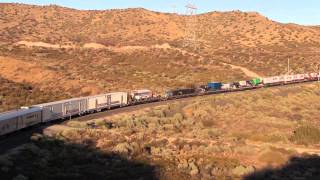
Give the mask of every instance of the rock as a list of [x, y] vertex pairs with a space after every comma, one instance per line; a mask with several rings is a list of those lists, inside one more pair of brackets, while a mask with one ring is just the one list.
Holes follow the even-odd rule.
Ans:
[[236, 167], [232, 170], [232, 172], [233, 174], [239, 176], [240, 176], [254, 172], [254, 170], [255, 170], [253, 166], [248, 166], [248, 167], [241, 165]]

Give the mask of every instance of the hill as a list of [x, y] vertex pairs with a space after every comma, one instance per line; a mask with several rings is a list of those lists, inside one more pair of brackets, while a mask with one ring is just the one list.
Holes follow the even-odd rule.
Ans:
[[315, 71], [311, 64], [317, 63], [319, 58], [320, 32], [319, 27], [284, 24], [272, 21], [255, 12], [214, 12], [197, 15], [196, 46], [185, 46], [184, 40], [190, 32], [186, 29], [188, 23], [193, 17], [174, 14], [155, 12], [140, 8], [134, 9], [95, 11], [78, 10], [56, 6], [39, 6], [20, 4], [0, 3], [0, 76], [10, 81], [17, 83], [25, 82], [36, 88], [63, 92], [69, 96], [77, 96], [112, 91], [125, 90], [137, 88], [150, 88], [160, 93], [165, 89], [181, 86], [188, 86], [209, 81], [226, 81], [246, 79], [255, 74], [263, 76], [283, 73], [286, 69], [287, 58], [291, 58], [292, 68], [296, 73], [302, 72]]

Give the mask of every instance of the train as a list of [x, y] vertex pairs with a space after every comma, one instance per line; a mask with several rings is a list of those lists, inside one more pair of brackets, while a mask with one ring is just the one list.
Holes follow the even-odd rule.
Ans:
[[44, 123], [53, 122], [57, 120], [70, 119], [76, 116], [80, 116], [113, 108], [117, 108], [144, 103], [148, 103], [195, 96], [232, 92], [267, 87], [296, 83], [320, 80], [320, 73], [309, 73], [305, 74], [284, 75], [260, 78], [235, 82], [229, 82], [225, 83], [221, 82], [210, 82], [204, 85], [196, 86], [192, 88], [181, 88], [169, 90], [164, 93], [164, 95], [157, 95], [151, 90], [146, 89], [138, 90], [134, 90], [130, 92], [116, 92], [84, 97], [75, 98], [40, 104], [34, 105], [27, 107], [21, 107], [20, 109], [6, 112], [0, 113], [0, 136], [6, 135], [23, 129]]

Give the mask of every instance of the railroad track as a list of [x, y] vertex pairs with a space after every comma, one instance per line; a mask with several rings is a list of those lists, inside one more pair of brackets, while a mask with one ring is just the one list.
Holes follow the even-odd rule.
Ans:
[[[304, 83], [304, 84], [318, 82], [315, 80], [311, 80], [307, 81], [294, 82], [265, 87], [264, 86], [258, 87], [252, 87], [237, 89], [230, 91], [219, 91], [207, 93], [200, 95], [195, 94], [187, 96], [183, 96], [173, 99], [169, 99], [164, 101], [159, 99], [153, 102], [147, 102], [130, 106], [127, 106], [108, 110], [82, 116], [73, 118], [72, 120], [86, 121], [116, 114], [130, 112], [141, 109], [151, 107], [168, 104], [175, 102], [180, 102], [187, 101], [196, 97], [203, 96], [208, 96], [217, 94], [230, 93], [239, 93], [244, 91], [248, 91], [257, 90], [265, 88], [282, 87], [290, 86], [299, 84]], [[0, 155], [5, 153], [12, 149], [17, 147], [23, 144], [31, 142], [30, 137], [35, 133], [42, 133], [44, 129], [54, 124], [66, 124], [70, 119], [66, 119], [64, 120], [60, 120], [45, 124], [42, 124], [28, 128], [6, 135], [0, 137]]]

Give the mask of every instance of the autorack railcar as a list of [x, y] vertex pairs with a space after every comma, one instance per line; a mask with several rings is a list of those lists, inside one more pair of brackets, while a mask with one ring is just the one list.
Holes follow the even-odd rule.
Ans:
[[3, 113], [0, 114], [0, 135], [2, 135], [10, 133], [27, 127], [35, 125], [41, 123], [41, 116], [42, 116], [41, 112], [42, 112], [40, 108], [32, 108], [28, 109], [21, 109], [7, 112]]
[[83, 97], [79, 98], [76, 98], [47, 103], [35, 105], [31, 107], [37, 107], [42, 109], [42, 122], [47, 122], [51, 121], [65, 118], [80, 114], [87, 112], [87, 98]]
[[124, 106], [128, 104], [128, 93], [124, 92], [116, 92], [114, 93], [110, 93], [92, 96], [86, 97], [87, 101], [87, 106], [88, 104], [86, 111], [91, 112], [96, 111], [100, 111], [104, 109], [109, 109], [115, 107], [120, 107]]

